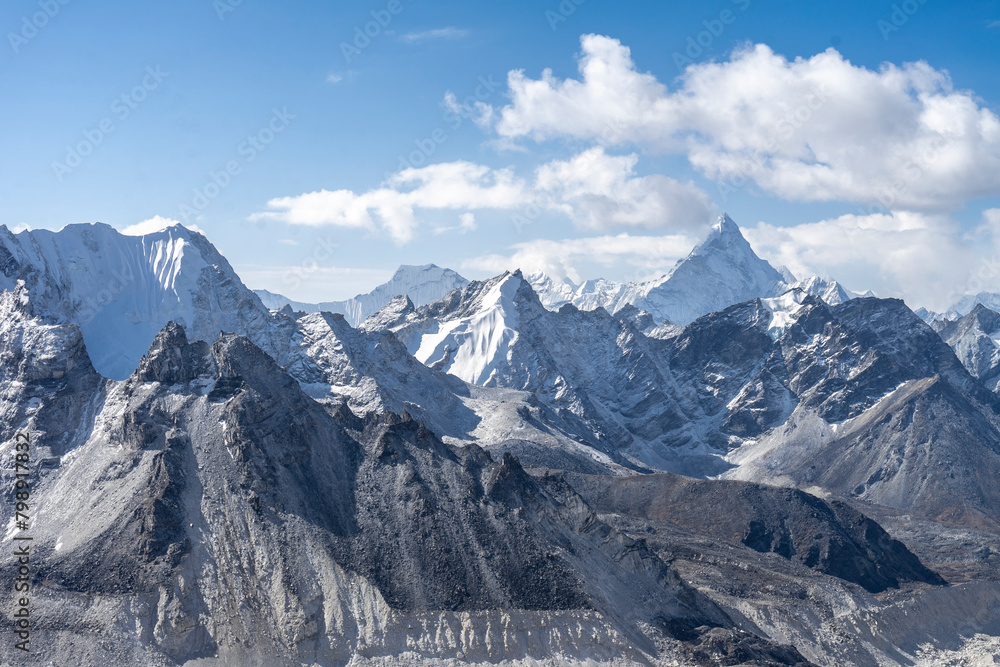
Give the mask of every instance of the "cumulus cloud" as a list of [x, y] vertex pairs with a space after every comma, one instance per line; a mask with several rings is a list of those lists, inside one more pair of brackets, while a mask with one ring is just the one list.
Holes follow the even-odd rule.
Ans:
[[537, 240], [516, 244], [510, 247], [511, 253], [486, 254], [464, 261], [460, 267], [469, 270], [485, 270], [497, 273], [507, 270], [520, 269], [527, 273], [541, 272], [556, 279], [568, 278], [577, 283], [590, 277], [581, 274], [579, 267], [585, 264], [593, 264], [606, 267], [623, 266], [648, 274], [661, 272], [689, 253], [699, 239], [683, 234], [655, 236], [634, 236], [625, 234], [574, 239], [554, 240]]
[[462, 161], [433, 165], [422, 168], [408, 168], [394, 175], [380, 188], [357, 194], [349, 190], [329, 191], [325, 190], [289, 197], [273, 199], [266, 204], [270, 210], [252, 215], [251, 220], [274, 219], [297, 225], [315, 226], [328, 225], [371, 230], [382, 229], [397, 243], [406, 243], [413, 239], [418, 223], [413, 209], [458, 209], [509, 208], [527, 201], [526, 186], [507, 169], [493, 170], [484, 166]]
[[566, 213], [578, 226], [596, 230], [606, 230], [625, 227], [653, 228], [702, 226], [716, 213], [709, 197], [692, 183], [683, 183], [659, 174], [642, 177], [636, 175], [637, 155], [610, 156], [603, 148], [597, 147], [579, 154], [566, 161], [553, 161], [537, 169], [537, 190], [554, 197], [554, 207]]
[[[759, 255], [776, 265], [785, 265], [797, 276], [819, 275], [850, 276], [848, 287], [858, 290], [873, 289], [881, 296], [904, 298], [911, 307], [925, 306], [939, 311], [951, 306], [976, 263], [984, 259], [987, 246], [974, 244], [962, 236], [958, 224], [945, 216], [902, 212], [893, 214], [845, 215], [832, 219], [786, 227], [760, 223], [756, 227], [744, 229], [745, 235]], [[988, 234], [988, 244], [994, 248], [994, 235]]]
[[156, 215], [152, 218], [132, 225], [120, 230], [122, 234], [130, 236], [141, 236], [155, 233], [176, 225], [181, 225], [192, 231], [200, 233], [204, 233], [197, 225], [189, 224], [184, 224], [177, 220]]
[[966, 199], [1000, 194], [1000, 120], [991, 110], [980, 106], [972, 92], [955, 90], [947, 73], [922, 62], [901, 65], [885, 64], [876, 71], [853, 65], [833, 48], [810, 58], [785, 59], [763, 44], [737, 50], [727, 61], [690, 65], [672, 90], [650, 73], [639, 72], [628, 48], [609, 36], [583, 36], [578, 79], [559, 79], [546, 69], [538, 80], [516, 70], [507, 76], [511, 103], [500, 109], [481, 109], [501, 141], [568, 139], [591, 141], [607, 147], [631, 145], [684, 154], [704, 175], [728, 185], [750, 180], [766, 192], [794, 201], [848, 201], [870, 206], [872, 212], [892, 210], [942, 211], [960, 206]]
[[[565, 161], [553, 161], [538, 168], [531, 183], [516, 176], [512, 169], [495, 169], [463, 161], [437, 164], [421, 168], [407, 168], [390, 177], [381, 187], [360, 194], [349, 190], [321, 191], [274, 199], [266, 203], [269, 210], [251, 215], [251, 220], [274, 219], [297, 225], [315, 226], [326, 225], [385, 232], [398, 244], [413, 240], [419, 225], [418, 210], [462, 210], [469, 214], [482, 210], [525, 210], [531, 208], [564, 213], [578, 226], [601, 231], [630, 227], [649, 228], [695, 227], [706, 224], [714, 211], [709, 197], [691, 183], [683, 183], [661, 175], [636, 176], [637, 155], [610, 156], [601, 148], [594, 148]], [[471, 231], [477, 228], [472, 218], [463, 222], [460, 231]]]

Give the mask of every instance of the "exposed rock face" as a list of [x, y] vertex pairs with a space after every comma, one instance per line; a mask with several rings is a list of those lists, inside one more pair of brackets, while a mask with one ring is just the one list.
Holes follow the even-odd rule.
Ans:
[[901, 543], [893, 539], [874, 521], [842, 502], [828, 502], [798, 490], [739, 482], [698, 480], [667, 474], [615, 478], [567, 474], [567, 480], [597, 512], [614, 513], [659, 523], [666, 523], [697, 534], [741, 544], [763, 553], [773, 553], [806, 566], [857, 584], [874, 593], [898, 587], [901, 582], [922, 582], [939, 586], [945, 583], [941, 577], [928, 569]]
[[[726, 613], [682, 582], [658, 556], [604, 524], [575, 496], [540, 487], [510, 455], [497, 463], [477, 447], [453, 448], [406, 415], [357, 417], [343, 408], [327, 408], [308, 397], [267, 355], [243, 337], [225, 333], [213, 345], [187, 341], [181, 328], [170, 325], [159, 335], [135, 375], [111, 386], [85, 442], [74, 449], [59, 468], [43, 471], [37, 484], [36, 571], [38, 615], [60, 629], [60, 636], [39, 649], [44, 659], [102, 661], [112, 664], [169, 664], [236, 651], [337, 665], [365, 646], [388, 651], [407, 623], [447, 614], [493, 613], [546, 614], [556, 624], [561, 613], [594, 627], [594, 640], [574, 640], [578, 650], [600, 653], [605, 645], [619, 655], [656, 654], [655, 635], [674, 642], [677, 628], [732, 625]], [[100, 645], [89, 640], [95, 625], [80, 615], [80, 595], [109, 610], [102, 632], [118, 638]], [[496, 641], [511, 643], [516, 637], [469, 617], [471, 634], [497, 632]], [[139, 634], [126, 643], [113, 624], [122, 622]], [[542, 656], [555, 647], [543, 641]]]
[[18, 282], [13, 290], [0, 293], [0, 416], [0, 442], [11, 442], [17, 432], [33, 432], [44, 443], [47, 455], [58, 457], [80, 442], [79, 437], [93, 417], [103, 398], [105, 382], [93, 368], [78, 327], [71, 324], [56, 324], [47, 319], [36, 317], [28, 290], [23, 282]]
[[996, 530], [1000, 495], [993, 481], [1000, 472], [1000, 433], [995, 409], [970, 397], [939, 377], [907, 382], [874, 408], [835, 429], [804, 414], [795, 416], [789, 423], [733, 457], [740, 466], [731, 473], [736, 478], [758, 480], [782, 478], [831, 490], [878, 505], [911, 512], [946, 524]]
[[[653, 342], [637, 330], [626, 318], [615, 318], [602, 309], [583, 311], [568, 305], [554, 313], [544, 308], [528, 283], [516, 272], [482, 283], [476, 282], [436, 303], [418, 309], [396, 308], [374, 317], [364, 327], [391, 331], [419, 361], [475, 385], [528, 392], [557, 419], [542, 415], [550, 423], [559, 419], [569, 424], [559, 427], [575, 435], [593, 450], [620, 465], [635, 468], [635, 463], [620, 456], [619, 451], [637, 442], [657, 441], [662, 434], [681, 429], [686, 421], [676, 402], [673, 378]], [[584, 451], [576, 454], [592, 458]]]
[[980, 304], [970, 312], [956, 321], [944, 321], [935, 323], [935, 328], [945, 342], [949, 344], [970, 374], [977, 378], [990, 390], [996, 392], [1000, 391], [1000, 323], [1000, 314]]
[[[783, 439], [794, 443], [801, 415], [814, 415], [832, 432], [836, 424], [866, 415], [905, 383], [938, 378], [989, 423], [998, 404], [966, 370], [940, 337], [899, 301], [859, 297], [832, 307], [815, 296], [800, 294], [793, 307], [759, 300], [739, 304], [654, 336], [642, 335], [628, 316], [612, 317], [601, 309], [585, 312], [568, 305], [556, 312], [546, 311], [519, 274], [507, 274], [489, 282], [475, 283], [430, 306], [414, 309], [402, 301], [368, 322], [366, 330], [392, 331], [420, 361], [472, 383], [528, 392], [543, 409], [536, 418], [553, 426], [553, 415], [562, 419], [561, 432], [575, 434], [586, 447], [569, 457], [579, 460], [589, 451], [626, 467], [649, 467], [695, 475], [718, 474], [752, 459], [761, 448], [741, 450], [766, 436], [772, 448]], [[769, 473], [760, 470], [730, 473], [761, 481], [792, 479], [807, 485], [818, 479], [819, 461], [810, 461], [805, 471]], [[533, 448], [510, 441], [507, 446], [538, 467], [575, 467], [550, 460]], [[975, 450], [994, 448], [996, 435], [970, 424], [965, 440], [987, 437]], [[851, 468], [869, 475], [880, 467], [868, 459]], [[851, 494], [868, 476], [846, 488], [840, 483], [832, 489]], [[940, 467], [921, 474], [939, 476]], [[910, 507], [894, 499], [892, 507]]]
[[[219, 665], [546, 663], [912, 666], [1000, 648], [1000, 588], [993, 581], [1000, 558], [1000, 400], [991, 390], [993, 313], [981, 307], [957, 324], [935, 323], [957, 352], [897, 300], [847, 299], [837, 285], [813, 280], [776, 296], [746, 300], [677, 327], [636, 306], [546, 309], [519, 272], [468, 285], [424, 306], [398, 297], [356, 329], [340, 314], [266, 310], [204, 238], [176, 227], [132, 242], [103, 226], [72, 226], [60, 233], [0, 234], [0, 455], [10, 458], [18, 431], [32, 435], [33, 599], [40, 664]], [[709, 271], [719, 257], [742, 258], [754, 293], [773, 277], [724, 220], [710, 242], [686, 263]], [[114, 365], [119, 344], [131, 361], [118, 381], [97, 374]], [[720, 481], [634, 473], [664, 470], [734, 478]], [[104, 283], [128, 268], [132, 277], [107, 295]], [[13, 503], [0, 504], [0, 517], [12, 531]], [[18, 663], [12, 645], [4, 644], [0, 662]], [[4, 466], [0, 486], [11, 489], [14, 470]], [[97, 343], [97, 371], [85, 343]]]

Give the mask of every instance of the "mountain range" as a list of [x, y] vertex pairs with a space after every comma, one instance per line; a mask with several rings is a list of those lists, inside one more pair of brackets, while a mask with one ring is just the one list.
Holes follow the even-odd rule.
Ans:
[[312, 304], [293, 301], [281, 295], [264, 290], [253, 291], [269, 309], [280, 309], [287, 305], [294, 310], [307, 313], [328, 312], [343, 314], [351, 326], [357, 326], [371, 315], [382, 308], [397, 295], [406, 295], [418, 305], [429, 304], [443, 297], [453, 289], [466, 285], [468, 281], [456, 272], [430, 264], [422, 266], [401, 266], [389, 281], [380, 285], [370, 292], [344, 301]]
[[[18, 432], [32, 438], [33, 657], [38, 664], [181, 665], [611, 664], [618, 665], [976, 665], [1000, 652], [1000, 315], [981, 303], [958, 318], [921, 318], [900, 301], [852, 293], [830, 279], [797, 280], [757, 256], [730, 217], [722, 216], [704, 242], [660, 279], [639, 283], [571, 283], [514, 271], [471, 283], [447, 268], [403, 266], [387, 284], [347, 302], [309, 305], [250, 289], [202, 234], [177, 226], [144, 236], [125, 236], [105, 225], [71, 225], [58, 232], [0, 232], [0, 449], [11, 461]], [[13, 504], [0, 508], [10, 538], [16, 531]], [[10, 641], [0, 646], [4, 663], [21, 659]], [[15, 470], [2, 468], [4, 489], [14, 489]], [[8, 552], [0, 561], [11, 572], [17, 560]]]

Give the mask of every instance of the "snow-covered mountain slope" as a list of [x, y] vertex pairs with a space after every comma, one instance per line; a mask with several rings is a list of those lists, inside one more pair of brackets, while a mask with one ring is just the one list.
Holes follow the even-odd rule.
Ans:
[[627, 318], [614, 318], [601, 308], [584, 312], [568, 304], [555, 313], [544, 308], [531, 287], [519, 272], [504, 274], [489, 281], [474, 283], [429, 306], [413, 309], [396, 302], [363, 325], [393, 332], [419, 361], [476, 385], [527, 392], [534, 398], [536, 419], [549, 419], [552, 414], [573, 425], [563, 429], [578, 434], [590, 448], [623, 464], [630, 465], [619, 453], [631, 446], [643, 452], [655, 443], [662, 446], [664, 435], [684, 428], [689, 418], [679, 411], [670, 374], [653, 350], [655, 341], [643, 335]]
[[818, 297], [830, 306], [839, 305], [853, 298], [875, 296], [869, 292], [863, 295], [850, 292], [834, 279], [830, 278], [822, 278], [814, 276], [805, 280], [795, 281], [785, 285], [785, 290], [800, 290], [806, 294]]
[[393, 332], [418, 361], [477, 386], [525, 391], [554, 413], [575, 415], [587, 445], [618, 462], [633, 461], [646, 466], [694, 474], [716, 474], [729, 466], [721, 460], [729, 451], [783, 424], [800, 404], [817, 411], [829, 423], [851, 418], [869, 409], [903, 382], [941, 375], [965, 393], [979, 387], [935, 332], [918, 320], [900, 301], [851, 300], [832, 307], [801, 289], [792, 289], [779, 297], [749, 301], [702, 317], [686, 327], [650, 329], [647, 316], [631, 305], [612, 318], [603, 308], [587, 312], [566, 304], [556, 312], [546, 310], [520, 273], [508, 273], [486, 282], [476, 282], [429, 306], [419, 308], [399, 299], [364, 324], [363, 329]]
[[306, 393], [317, 399], [333, 399], [343, 401], [358, 415], [388, 411], [399, 413], [405, 412], [432, 425], [439, 434], [460, 437], [475, 428], [479, 420], [473, 412], [461, 402], [460, 396], [469, 393], [463, 382], [445, 374], [435, 372], [415, 360], [401, 343], [391, 335], [369, 332], [352, 328], [343, 315], [320, 312], [298, 317], [294, 322], [290, 339], [281, 341], [282, 352], [277, 356], [277, 362], [295, 378]]
[[556, 310], [567, 303], [573, 302], [581, 288], [567, 278], [555, 279], [542, 272], [536, 272], [524, 277], [532, 286], [543, 305], [552, 310]]
[[[1000, 559], [1000, 532], [1000, 405], [937, 335], [897, 300], [855, 299], [833, 307], [802, 289], [737, 304], [683, 326], [656, 327], [640, 308], [547, 311], [517, 272], [465, 287], [421, 308], [402, 296], [355, 329], [332, 313], [267, 312], [261, 320], [230, 315], [232, 327], [249, 329], [268, 349], [232, 332], [203, 341], [168, 323], [124, 381], [103, 380], [90, 364], [84, 335], [63, 310], [70, 279], [29, 278], [0, 295], [1, 456], [10, 460], [13, 430], [28, 428], [36, 439], [37, 584], [32, 609], [52, 633], [39, 658], [55, 664], [174, 665], [204, 659], [240, 664], [410, 664], [433, 660], [481, 663], [715, 664], [826, 665], [917, 665], [928, 641], [945, 657], [997, 644], [1000, 589], [988, 580], [929, 590], [898, 576], [869, 578], [880, 559], [914, 565], [875, 524], [850, 511], [825, 515], [827, 504], [800, 493], [743, 485], [737, 493], [703, 483], [687, 509], [747, 502], [718, 522], [710, 510], [668, 526], [642, 482], [595, 481], [626, 498], [600, 515], [546, 467], [595, 472], [656, 468], [732, 476], [848, 500], [870, 517], [899, 517], [890, 533], [922, 558], [950, 544], [950, 572], [993, 579]], [[903, 586], [882, 600], [844, 579], [881, 589], [895, 579]], [[198, 241], [182, 238], [180, 274]], [[209, 294], [244, 294], [237, 279]], [[15, 662], [10, 644], [0, 646], [0, 662]], [[838, 552], [860, 557], [839, 570]], [[467, 373], [483, 387], [444, 371]], [[8, 528], [12, 506], [0, 507]], [[929, 522], [940, 532], [918, 533]]]
[[[844, 579], [879, 588], [917, 577], [938, 582], [872, 522], [798, 493], [789, 504], [778, 490], [754, 489], [746, 546], [732, 545], [732, 526], [746, 511], [716, 526], [701, 521], [698, 535], [681, 535], [660, 524], [610, 526], [605, 516], [618, 523], [618, 505], [599, 515], [559, 477], [530, 477], [512, 456], [493, 459], [476, 446], [449, 447], [416, 420], [387, 413], [363, 417], [310, 399], [287, 373], [247, 339], [226, 333], [211, 344], [187, 340], [181, 327], [170, 324], [160, 333], [132, 376], [121, 382], [103, 381], [107, 391], [76, 442], [39, 469], [32, 491], [36, 522], [32, 566], [45, 575], [33, 590], [32, 610], [53, 632], [34, 652], [43, 663], [128, 665], [231, 664], [450, 664], [767, 665], [908, 664], [920, 641], [940, 641], [961, 629], [988, 630], [989, 611], [1000, 596], [988, 587], [898, 591], [885, 603]], [[757, 553], [770, 529], [808, 546], [820, 544], [817, 560]], [[58, 359], [70, 359], [80, 338], [52, 336], [44, 346]], [[51, 423], [59, 407], [44, 402], [40, 407], [37, 423]], [[629, 512], [644, 496], [624, 496], [608, 481]], [[0, 660], [17, 663], [11, 643], [0, 646]], [[930, 610], [945, 606], [962, 612], [939, 620]], [[841, 547], [858, 557], [845, 564], [835, 561]], [[698, 591], [679, 577], [675, 562], [700, 586]], [[587, 489], [592, 496], [603, 480], [591, 477]], [[0, 507], [0, 520], [8, 523], [12, 506]], [[13, 442], [0, 443], [0, 455], [9, 456]], [[905, 621], [910, 634], [898, 632], [896, 616]], [[701, 488], [714, 500], [724, 488]]]
[[310, 313], [323, 311], [343, 314], [351, 326], [357, 326], [372, 314], [383, 308], [396, 296], [407, 296], [417, 305], [426, 305], [443, 297], [451, 291], [468, 284], [468, 281], [456, 272], [430, 264], [422, 266], [401, 266], [389, 281], [377, 287], [369, 293], [356, 296], [345, 301], [327, 302], [312, 304], [293, 301], [281, 295], [262, 290], [254, 290], [268, 308], [277, 310], [289, 304], [295, 311]]
[[942, 327], [961, 318], [970, 313], [977, 307], [981, 305], [993, 311], [1000, 312], [1000, 293], [986, 292], [981, 292], [974, 294], [966, 294], [948, 309], [943, 312], [936, 312], [923, 307], [915, 311], [923, 320], [937, 327]]
[[957, 321], [939, 321], [934, 323], [934, 327], [945, 341], [952, 347], [959, 359], [972, 375], [977, 378], [991, 391], [1000, 392], [1000, 314], [979, 303], [971, 311]]
[[543, 273], [535, 273], [526, 278], [538, 295], [541, 302], [550, 310], [557, 310], [564, 305], [570, 304], [582, 310], [593, 310], [600, 307], [612, 311], [619, 302], [623, 293], [629, 288], [629, 284], [602, 279], [590, 279], [577, 286], [566, 278], [555, 280]]
[[160, 329], [169, 321], [181, 322], [194, 338], [213, 341], [221, 330], [243, 332], [265, 346], [271, 317], [267, 309], [242, 283], [225, 258], [202, 235], [178, 225], [144, 236], [126, 236], [105, 224], [75, 224], [56, 232], [44, 230], [26, 231], [15, 234], [0, 225], [0, 289], [12, 290], [19, 279], [25, 281], [36, 314], [79, 325], [95, 368], [108, 378], [121, 379], [130, 375]]
[[722, 214], [709, 236], [668, 274], [657, 279], [640, 283], [620, 283], [604, 280], [590, 280], [578, 286], [567, 280], [555, 280], [541, 273], [532, 274], [528, 279], [547, 308], [554, 310], [569, 302], [582, 310], [592, 310], [601, 306], [613, 314], [630, 305], [650, 313], [657, 325], [665, 323], [684, 325], [701, 316], [753, 298], [775, 298], [790, 290], [797, 290], [820, 298], [830, 305], [837, 305], [857, 296], [832, 279], [814, 277], [797, 282], [789, 272], [781, 273], [756, 255], [736, 224], [728, 215]]
[[992, 310], [1000, 312], [1000, 293], [985, 292], [981, 292], [973, 295], [967, 295], [954, 304], [945, 315], [949, 319], [953, 319], [968, 314], [978, 305], [982, 305]]
[[860, 415], [905, 382], [939, 375], [962, 391], [981, 397], [985, 393], [935, 332], [897, 300], [856, 299], [832, 308], [813, 296], [805, 296], [789, 321], [782, 324], [783, 334], [773, 338], [772, 313], [764, 301], [747, 302], [699, 319], [673, 338], [664, 339], [677, 385], [693, 391], [707, 413], [723, 410], [727, 420], [719, 426], [716, 438], [738, 448], [742, 439], [754, 438], [783, 423], [797, 405], [816, 411], [826, 422], [835, 423]]
[[750, 299], [775, 296], [783, 291], [784, 277], [769, 264], [757, 256], [736, 225], [728, 215], [723, 214], [705, 241], [697, 247], [663, 279], [642, 285], [635, 285], [625, 289], [612, 309], [614, 313], [627, 302], [651, 313], [660, 320], [666, 319], [675, 324], [686, 325], [701, 316]]

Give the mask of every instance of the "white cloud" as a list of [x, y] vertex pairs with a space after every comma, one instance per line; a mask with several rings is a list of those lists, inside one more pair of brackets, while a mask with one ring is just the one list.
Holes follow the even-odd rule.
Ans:
[[200, 233], [204, 233], [197, 225], [180, 223], [180, 221], [156, 215], [152, 218], [127, 227], [119, 231], [124, 235], [133, 236], [141, 236], [158, 232], [173, 226], [179, 225], [183, 226], [192, 231]]
[[[776, 266], [784, 264], [797, 276], [829, 275], [847, 282], [849, 288], [857, 290], [872, 289], [881, 296], [903, 298], [912, 307], [924, 306], [937, 310], [944, 310], [957, 299], [957, 292], [968, 279], [969, 271], [983, 255], [984, 247], [968, 243], [961, 238], [958, 225], [947, 217], [904, 212], [894, 214], [846, 215], [833, 219], [787, 227], [779, 227], [761, 222], [754, 228], [744, 228], [743, 232], [758, 254]], [[990, 234], [989, 244], [995, 243]]]
[[297, 196], [272, 199], [267, 205], [270, 211], [254, 214], [250, 219], [277, 219], [291, 224], [313, 226], [327, 225], [385, 231], [396, 243], [406, 243], [413, 239], [418, 223], [413, 209], [503, 209], [519, 205], [527, 200], [525, 185], [508, 169], [494, 170], [467, 162], [454, 162], [434, 165], [422, 168], [408, 168], [394, 175], [383, 187], [360, 194], [348, 190], [312, 192]]
[[[534, 185], [517, 177], [511, 169], [497, 169], [462, 161], [405, 169], [392, 176], [379, 188], [359, 194], [346, 190], [315, 192], [268, 201], [268, 211], [253, 214], [250, 220], [277, 219], [291, 224], [313, 226], [328, 225], [385, 232], [398, 244], [413, 240], [419, 225], [417, 210], [463, 210], [468, 213], [481, 210], [523, 210], [530, 207], [567, 214], [578, 226], [601, 230], [632, 227], [649, 228], [693, 227], [707, 223], [713, 211], [709, 198], [692, 184], [685, 184], [660, 175], [640, 177], [635, 174], [637, 156], [609, 156], [600, 147], [585, 152], [567, 161], [553, 161], [537, 169]], [[472, 225], [464, 225], [462, 231], [473, 231], [474, 219]]]
[[971, 91], [955, 91], [947, 73], [922, 62], [900, 65], [885, 64], [877, 71], [854, 66], [833, 48], [807, 59], [787, 60], [763, 44], [735, 51], [728, 61], [690, 65], [673, 91], [650, 74], [637, 71], [629, 49], [616, 40], [598, 35], [583, 36], [578, 79], [559, 80], [547, 69], [537, 81], [516, 70], [507, 76], [511, 103], [501, 109], [483, 109], [480, 116], [492, 119], [497, 135], [502, 141], [568, 139], [594, 141], [603, 146], [634, 145], [687, 155], [693, 165], [709, 177], [728, 184], [747, 177], [765, 191], [789, 200], [857, 202], [881, 210], [945, 210], [958, 207], [967, 199], [1000, 194], [1000, 119], [990, 110], [980, 106]]
[[464, 102], [460, 103], [453, 92], [447, 91], [444, 97], [442, 104], [445, 109], [460, 118], [471, 118], [473, 122], [481, 128], [487, 130], [492, 126], [493, 120], [493, 107], [478, 99], [472, 98], [468, 98]]
[[464, 232], [477, 230], [477, 225], [474, 214], [470, 213], [465, 213], [460, 216], [460, 223], [459, 228]]
[[457, 232], [460, 234], [465, 234], [477, 230], [478, 226], [475, 217], [474, 213], [463, 213], [459, 218], [459, 224], [454, 226], [448, 226], [436, 227], [433, 234], [438, 235], [449, 232]]
[[704, 225], [714, 216], [715, 210], [708, 196], [691, 183], [685, 184], [662, 175], [636, 176], [637, 155], [611, 156], [598, 146], [581, 153], [566, 161], [552, 161], [537, 170], [537, 190], [552, 195], [559, 203], [555, 206], [566, 213], [578, 226], [596, 230], [607, 230], [625, 227], [654, 228], [689, 228]]
[[327, 76], [326, 80], [328, 83], [335, 84], [342, 82], [346, 76], [342, 73], [336, 72], [330, 72]]
[[400, 35], [399, 40], [405, 43], [414, 44], [432, 40], [445, 39], [458, 39], [467, 36], [468, 32], [467, 30], [454, 27], [447, 27], [445, 28], [435, 29], [419, 32], [413, 32]]
[[514, 245], [510, 254], [487, 254], [463, 261], [461, 269], [487, 271], [498, 273], [507, 270], [520, 269], [526, 273], [543, 272], [555, 279], [568, 278], [575, 282], [591, 277], [581, 273], [581, 265], [593, 264], [605, 267], [627, 267], [633, 272], [640, 271], [634, 278], [644, 278], [651, 274], [662, 273], [679, 259], [687, 255], [698, 241], [696, 237], [680, 234], [656, 236], [621, 235], [559, 240], [535, 240]]

